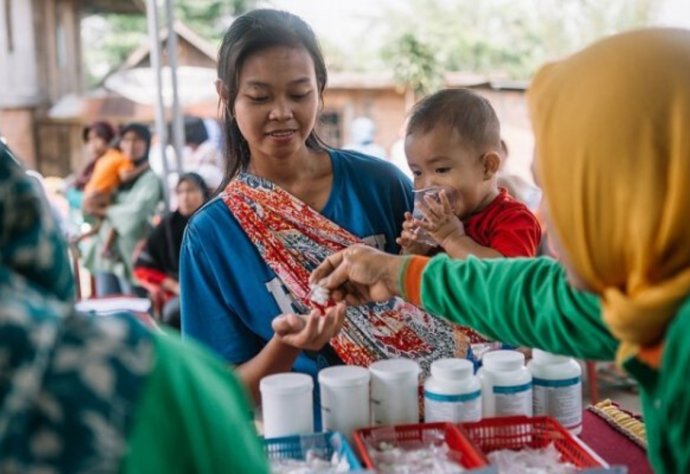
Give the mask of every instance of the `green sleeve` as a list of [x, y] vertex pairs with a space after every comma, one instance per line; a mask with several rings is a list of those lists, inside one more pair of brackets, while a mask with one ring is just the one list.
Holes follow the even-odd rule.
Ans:
[[558, 263], [549, 258], [529, 259], [492, 259], [482, 260], [471, 257], [466, 260], [452, 260], [444, 255], [431, 259], [422, 273], [421, 298], [423, 309], [456, 323], [469, 326], [490, 337], [504, 342], [537, 348], [582, 359], [609, 360], [614, 357], [617, 343], [602, 321], [599, 298], [591, 294], [573, 289], [567, 282], [565, 273]]
[[688, 395], [690, 366], [690, 299], [688, 299], [681, 308], [667, 330], [663, 351], [661, 369], [658, 373], [658, 385], [653, 385], [654, 378], [650, 377], [643, 385], [643, 393], [644, 411], [650, 459], [656, 473], [690, 473], [690, 399]]
[[137, 408], [135, 421], [129, 436], [129, 450], [123, 464], [123, 473], [190, 473], [203, 474], [232, 473], [267, 473], [268, 467], [261, 443], [254, 428], [251, 412], [244, 389], [227, 366], [200, 348], [171, 335], [160, 334], [156, 336], [156, 362]]

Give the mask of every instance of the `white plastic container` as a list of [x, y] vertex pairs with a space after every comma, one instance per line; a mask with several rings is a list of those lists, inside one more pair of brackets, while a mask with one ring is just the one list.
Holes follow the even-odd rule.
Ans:
[[389, 425], [419, 423], [419, 416], [418, 391], [420, 367], [415, 361], [402, 358], [374, 362], [369, 368], [371, 375], [371, 411], [374, 425]]
[[318, 377], [320, 388], [320, 397], [322, 420], [324, 431], [339, 431], [349, 438], [354, 430], [369, 426], [370, 422], [370, 402], [369, 398], [370, 386], [370, 373], [366, 368], [346, 365], [326, 368], [319, 372]]
[[473, 375], [474, 368], [473, 363], [464, 359], [451, 358], [441, 359], [433, 362], [430, 369], [431, 375], [426, 381], [424, 387], [425, 422], [450, 422], [454, 423], [480, 421], [482, 416], [481, 385], [478, 378]]
[[537, 349], [533, 349], [533, 358], [527, 365], [533, 377], [533, 410], [535, 416], [542, 415], [550, 416], [556, 419], [573, 434], [579, 434], [582, 429], [582, 384], [581, 380], [582, 370], [580, 365], [571, 357], [556, 355]]
[[524, 364], [524, 355], [520, 352], [509, 350], [499, 350], [487, 353], [483, 357], [483, 365], [477, 373], [482, 385], [483, 417], [496, 417], [521, 415], [532, 416], [532, 378], [531, 374]]
[[314, 432], [313, 412], [313, 380], [309, 375], [296, 373], [281, 373], [263, 377], [260, 382], [260, 387], [262, 406], [264, 437], [271, 438], [299, 434], [308, 434]]

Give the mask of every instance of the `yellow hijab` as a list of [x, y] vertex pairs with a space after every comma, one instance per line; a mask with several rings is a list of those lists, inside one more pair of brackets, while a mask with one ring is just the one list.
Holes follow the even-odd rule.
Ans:
[[570, 264], [587, 285], [602, 296], [604, 322], [621, 342], [618, 362], [660, 346], [665, 330], [679, 306], [690, 294], [690, 30], [672, 29], [648, 29], [621, 34], [605, 39], [562, 61], [542, 67], [533, 81], [528, 96], [536, 140], [536, 171], [543, 187], [553, 226]]

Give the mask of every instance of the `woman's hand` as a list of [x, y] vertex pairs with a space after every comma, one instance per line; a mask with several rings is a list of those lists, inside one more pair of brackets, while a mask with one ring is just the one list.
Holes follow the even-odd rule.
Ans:
[[397, 280], [403, 261], [403, 257], [387, 254], [362, 244], [357, 244], [326, 258], [320, 266], [316, 268], [310, 277], [310, 282], [319, 284], [331, 291], [331, 297], [336, 301], [346, 300], [349, 304], [358, 304], [374, 301], [385, 301], [398, 294]]
[[285, 344], [304, 350], [318, 351], [332, 339], [341, 330], [345, 316], [345, 304], [341, 303], [326, 309], [324, 316], [318, 310], [314, 310], [308, 315], [287, 314], [276, 317], [272, 323], [272, 327], [279, 340]]

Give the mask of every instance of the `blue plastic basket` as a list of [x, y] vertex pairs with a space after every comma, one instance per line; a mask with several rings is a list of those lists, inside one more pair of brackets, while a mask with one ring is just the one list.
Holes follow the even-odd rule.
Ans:
[[354, 452], [345, 438], [341, 433], [333, 432], [326, 432], [303, 435], [298, 435], [267, 439], [264, 439], [264, 449], [269, 460], [285, 459], [287, 458], [301, 460], [305, 460], [307, 451], [312, 450], [317, 452], [324, 459], [330, 459], [334, 452], [337, 452], [340, 457], [346, 459], [351, 471], [358, 471], [362, 470], [362, 466]]

